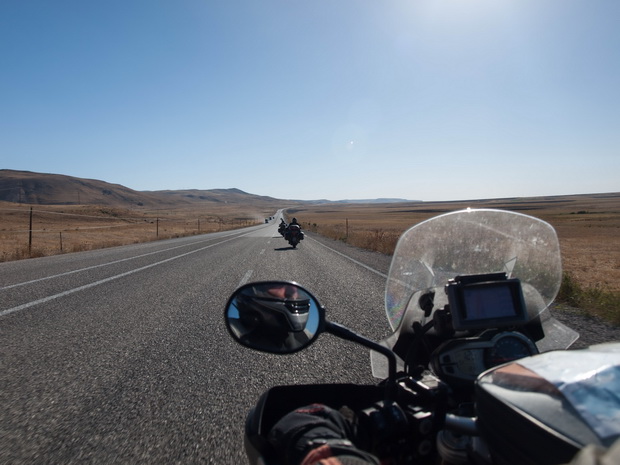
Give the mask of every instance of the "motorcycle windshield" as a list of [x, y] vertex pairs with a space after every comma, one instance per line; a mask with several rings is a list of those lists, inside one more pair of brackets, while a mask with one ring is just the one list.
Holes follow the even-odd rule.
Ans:
[[468, 209], [438, 216], [416, 225], [405, 232], [398, 241], [393, 257], [386, 286], [385, 303], [387, 317], [392, 330], [397, 330], [406, 312], [414, 312], [410, 319], [425, 324], [432, 316], [431, 312], [423, 310], [419, 302], [421, 296], [431, 290], [435, 290], [433, 309], [442, 307], [448, 302], [443, 287], [455, 276], [504, 272], [511, 278], [518, 278], [522, 285], [529, 319], [535, 318], [551, 304], [560, 288], [562, 273], [559, 243], [554, 228], [544, 221], [522, 214], [508, 211], [485, 209]]

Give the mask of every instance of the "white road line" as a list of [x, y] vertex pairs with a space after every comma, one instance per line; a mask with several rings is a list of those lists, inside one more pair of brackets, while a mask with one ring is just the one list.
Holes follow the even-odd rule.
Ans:
[[[34, 283], [51, 279], [65, 276], [80, 272], [98, 268], [107, 266], [152, 255], [165, 252], [192, 245], [206, 241], [197, 241], [188, 244], [184, 244], [139, 255], [121, 259], [106, 263], [91, 266], [70, 271], [54, 275], [44, 277], [32, 280], [1, 287], [0, 286], [0, 291]], [[233, 234], [224, 235], [223, 237], [228, 237]], [[210, 239], [215, 240], [217, 239]]]
[[236, 287], [240, 287], [242, 286], [248, 282], [253, 273], [253, 270], [248, 270], [244, 276], [239, 283], [240, 284]]
[[53, 295], [43, 298], [15, 307], [1, 311], [0, 312], [0, 317], [32, 307], [42, 303], [48, 302], [74, 293], [100, 285], [150, 268], [202, 251], [207, 249], [249, 234], [249, 233], [241, 235], [213, 244], [166, 259], [138, 268], [116, 275], [94, 282]]
[[385, 274], [366, 265], [340, 252], [330, 247], [329, 247], [318, 241], [313, 239], [314, 242], [343, 257], [368, 270], [386, 279], [389, 277]]

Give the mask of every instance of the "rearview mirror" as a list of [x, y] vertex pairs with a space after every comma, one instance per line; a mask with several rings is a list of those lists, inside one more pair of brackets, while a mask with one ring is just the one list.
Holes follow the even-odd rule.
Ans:
[[283, 354], [296, 352], [310, 345], [319, 336], [324, 324], [324, 311], [314, 296], [294, 282], [278, 281], [250, 283], [238, 288], [229, 299], [225, 311], [225, 323], [232, 337], [242, 345], [260, 351]]

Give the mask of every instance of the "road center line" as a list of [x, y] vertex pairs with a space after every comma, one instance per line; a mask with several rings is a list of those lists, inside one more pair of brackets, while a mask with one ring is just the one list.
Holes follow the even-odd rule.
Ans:
[[246, 235], [251, 233], [247, 233], [213, 244], [166, 259], [147, 265], [116, 275], [75, 288], [53, 295], [43, 298], [15, 307], [1, 311], [0, 312], [0, 317], [16, 312], [72, 294], [84, 290], [142, 271], [186, 256], [193, 254], [224, 243]]
[[248, 270], [242, 279], [237, 287], [241, 287], [242, 286], [248, 282], [253, 273], [253, 270]]

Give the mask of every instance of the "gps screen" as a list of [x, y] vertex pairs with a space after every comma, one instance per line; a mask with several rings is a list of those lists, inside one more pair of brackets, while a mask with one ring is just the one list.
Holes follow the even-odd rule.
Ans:
[[463, 287], [463, 300], [465, 312], [462, 318], [466, 321], [485, 320], [498, 318], [513, 317], [517, 315], [517, 311], [515, 304], [511, 287], [504, 285], [491, 284], [489, 285], [476, 285]]

